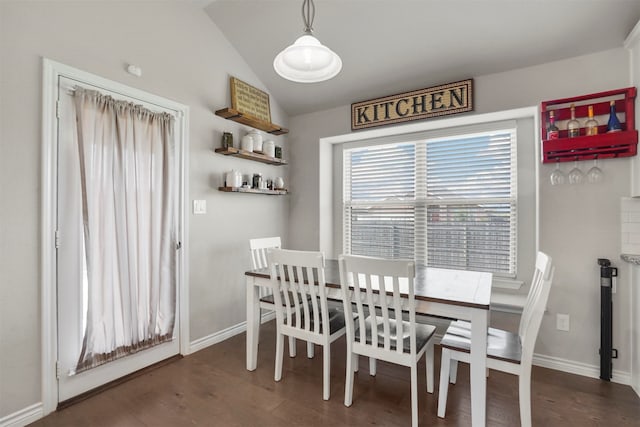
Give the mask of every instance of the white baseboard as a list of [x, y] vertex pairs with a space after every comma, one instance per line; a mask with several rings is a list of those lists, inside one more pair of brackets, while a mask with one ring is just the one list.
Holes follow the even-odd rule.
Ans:
[[[600, 375], [600, 370], [599, 366], [584, 363], [561, 358], [543, 355], [534, 354], [533, 361], [533, 365], [547, 368], [578, 375], [598, 379]], [[613, 369], [611, 381], [617, 383], [625, 385], [631, 385], [631, 376], [629, 372], [621, 371]]]
[[[191, 354], [223, 341], [233, 336], [237, 335], [246, 331], [246, 321], [245, 321], [218, 332], [198, 339], [191, 342], [189, 348], [189, 352], [186, 354]], [[275, 319], [275, 311], [265, 313], [261, 315], [261, 324]]]
[[10, 414], [0, 419], [0, 427], [21, 427], [29, 424], [38, 420], [42, 418], [44, 414], [43, 411], [43, 407], [42, 403], [37, 403], [11, 414]]

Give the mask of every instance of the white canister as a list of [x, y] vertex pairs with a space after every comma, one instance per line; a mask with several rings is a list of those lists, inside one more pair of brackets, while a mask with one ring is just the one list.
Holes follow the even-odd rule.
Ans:
[[241, 149], [245, 151], [253, 151], [254, 145], [253, 141], [253, 137], [251, 134], [247, 134], [242, 137], [241, 144]]
[[256, 129], [254, 129], [249, 132], [253, 140], [253, 151], [258, 151], [262, 152], [263, 150], [263, 135]]
[[267, 156], [271, 157], [275, 157], [275, 144], [273, 140], [268, 140], [263, 143], [263, 153]]
[[284, 182], [282, 177], [276, 177], [274, 181], [274, 188], [277, 189], [284, 189]]
[[235, 170], [230, 170], [232, 171], [227, 172], [225, 176], [226, 186], [229, 187], [235, 187], [233, 188], [241, 187], [242, 183], [242, 176], [240, 172]]

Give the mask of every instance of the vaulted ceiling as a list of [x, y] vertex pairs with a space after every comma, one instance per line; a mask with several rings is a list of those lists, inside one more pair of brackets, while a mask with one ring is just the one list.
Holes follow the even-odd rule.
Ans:
[[204, 0], [205, 11], [247, 62], [270, 93], [290, 115], [308, 113], [377, 97], [493, 73], [515, 69], [623, 46], [623, 42], [640, 18], [640, 0], [315, 0], [314, 36], [342, 57], [343, 71], [333, 79], [320, 83], [304, 84], [287, 81], [276, 75], [272, 65], [274, 56], [302, 34], [301, 0]]

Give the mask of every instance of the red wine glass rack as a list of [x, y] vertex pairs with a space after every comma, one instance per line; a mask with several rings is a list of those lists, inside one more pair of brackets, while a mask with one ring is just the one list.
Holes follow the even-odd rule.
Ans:
[[[635, 156], [637, 152], [638, 133], [635, 127], [635, 112], [634, 105], [636, 94], [636, 87], [621, 89], [568, 98], [541, 102], [542, 163], [546, 163], [623, 157]], [[584, 127], [580, 127], [580, 136], [569, 138], [565, 122], [571, 118], [570, 105], [575, 104], [575, 117], [583, 125], [587, 118], [589, 105], [593, 106], [594, 116], [600, 117], [597, 135], [586, 136]], [[610, 101], [615, 101], [616, 112], [622, 126], [622, 131], [607, 133], [607, 119], [609, 115]], [[558, 139], [546, 139], [549, 114], [553, 109], [556, 123], [560, 130]]]

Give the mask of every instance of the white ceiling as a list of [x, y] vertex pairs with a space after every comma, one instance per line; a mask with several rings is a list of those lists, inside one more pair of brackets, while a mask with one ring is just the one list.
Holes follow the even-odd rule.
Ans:
[[272, 62], [277, 53], [290, 44], [302, 33], [301, 0], [204, 0], [206, 12], [246, 61], [272, 96], [289, 115], [296, 115], [349, 104], [359, 101], [502, 71], [510, 70], [619, 47], [640, 19], [640, 0], [315, 0], [316, 10], [313, 33], [320, 41], [341, 56], [344, 67], [338, 76], [325, 82], [310, 84], [295, 83], [282, 79], [273, 70]]

